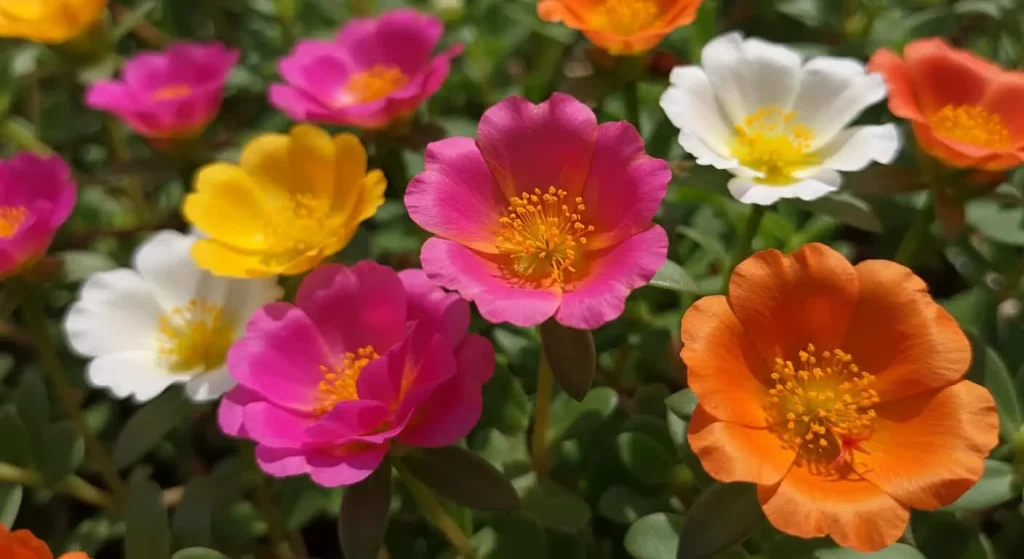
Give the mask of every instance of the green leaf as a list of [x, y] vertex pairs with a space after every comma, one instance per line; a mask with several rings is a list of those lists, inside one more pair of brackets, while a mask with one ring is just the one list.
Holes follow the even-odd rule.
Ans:
[[484, 404], [481, 419], [481, 424], [495, 427], [504, 434], [513, 435], [525, 432], [529, 425], [531, 410], [531, 402], [518, 377], [503, 366], [498, 366], [492, 378], [483, 387]]
[[514, 480], [513, 484], [520, 495], [523, 509], [539, 521], [545, 527], [571, 533], [577, 533], [587, 528], [591, 518], [591, 512], [588, 504], [579, 496], [558, 484], [546, 478], [538, 479], [534, 473], [528, 473]]
[[596, 371], [596, 350], [591, 331], [574, 329], [562, 325], [553, 319], [549, 319], [540, 325], [540, 333], [544, 351], [554, 377], [565, 392], [577, 401], [582, 401], [591, 387]]
[[63, 421], [47, 426], [44, 430], [42, 439], [43, 443], [43, 455], [40, 470], [48, 484], [53, 485], [65, 479], [75, 473], [81, 466], [83, 462], [85, 449], [84, 442], [70, 421]]
[[635, 559], [674, 559], [681, 544], [680, 539], [680, 531], [684, 520], [680, 515], [668, 513], [655, 513], [641, 518], [632, 524], [626, 533], [624, 543], [626, 549]]
[[676, 461], [656, 440], [649, 436], [638, 432], [628, 432], [617, 435], [616, 444], [620, 461], [634, 478], [642, 484], [655, 486], [666, 484], [669, 474]]
[[864, 196], [891, 196], [895, 194], [910, 192], [926, 189], [929, 185], [924, 182], [922, 175], [919, 170], [913, 167], [906, 167], [894, 165], [873, 165], [862, 171], [844, 174], [844, 188], [854, 194]]
[[76, 283], [86, 280], [94, 273], [111, 270], [118, 267], [117, 262], [107, 255], [99, 252], [80, 250], [70, 250], [60, 252], [55, 255], [62, 261], [65, 279], [69, 282]]
[[45, 445], [44, 432], [50, 421], [49, 401], [46, 388], [41, 376], [37, 374], [29, 374], [23, 376], [22, 380], [15, 391], [12, 400], [19, 418], [28, 434], [33, 463], [38, 464], [43, 463], [45, 453], [52, 450]]
[[401, 462], [415, 478], [434, 491], [459, 504], [480, 510], [501, 510], [517, 508], [519, 504], [519, 499], [515, 489], [507, 479], [488, 462], [467, 449], [456, 446], [439, 448], [423, 448], [404, 455], [400, 458]]
[[993, 460], [986, 460], [984, 473], [977, 483], [972, 487], [954, 503], [945, 508], [945, 510], [958, 511], [969, 511], [986, 509], [997, 506], [1020, 496], [1020, 488], [1015, 479], [1014, 470], [1010, 464]]
[[0, 461], [31, 468], [34, 464], [31, 439], [24, 425], [18, 416], [13, 406], [7, 405], [0, 408], [0, 450]]
[[690, 388], [685, 388], [673, 394], [666, 399], [665, 402], [669, 410], [678, 417], [688, 421], [691, 417], [698, 404], [697, 398], [694, 392]]
[[551, 444], [563, 440], [582, 437], [590, 433], [614, 412], [619, 403], [618, 393], [610, 387], [599, 387], [590, 391], [582, 402], [578, 402], [563, 394], [556, 395], [552, 402], [551, 409], [551, 420], [549, 428], [548, 439]]
[[980, 380], [993, 396], [999, 417], [1000, 433], [1004, 439], [1011, 440], [1021, 427], [1022, 423], [1022, 414], [1013, 379], [999, 355], [991, 348], [986, 345], [976, 334], [968, 332], [968, 336], [972, 345], [973, 362], [968, 373], [968, 377]]
[[922, 556], [931, 559], [988, 559], [989, 554], [977, 528], [968, 525], [952, 512], [942, 511], [927, 513], [911, 511], [911, 528], [916, 546]]
[[1024, 246], [1024, 208], [1014, 206], [1004, 207], [994, 200], [984, 199], [977, 199], [967, 205], [966, 214], [966, 221], [988, 239], [996, 242], [1016, 246]]
[[862, 553], [850, 549], [838, 547], [815, 550], [813, 555], [814, 559], [926, 559], [925, 555], [915, 548], [909, 545], [901, 543], [896, 543], [882, 550], [872, 553]]
[[186, 485], [180, 502], [173, 515], [171, 526], [175, 546], [182, 547], [204, 546], [212, 544], [212, 525], [216, 486], [216, 479], [211, 474], [192, 478]]
[[175, 385], [137, 411], [125, 424], [114, 445], [113, 459], [117, 469], [122, 469], [132, 464], [163, 440], [172, 429], [192, 412], [192, 404], [183, 395], [180, 387]]
[[0, 483], [0, 524], [10, 529], [13, 525], [18, 515], [23, 496], [23, 486], [6, 483]]
[[684, 519], [680, 532], [680, 541], [684, 543], [679, 546], [677, 559], [702, 559], [712, 557], [744, 541], [757, 527], [763, 521], [764, 516], [757, 498], [755, 485], [740, 483], [718, 483], [703, 491], [691, 506]]
[[344, 495], [339, 518], [338, 531], [343, 554], [346, 559], [376, 559], [387, 529], [392, 489], [392, 468], [386, 459], [369, 477], [357, 484], [348, 487]]
[[137, 476], [130, 484], [128, 500], [124, 511], [125, 525], [125, 559], [169, 559], [171, 548], [170, 533], [166, 512], [161, 502], [161, 490], [157, 484], [145, 477]]
[[175, 553], [172, 557], [172, 559], [229, 559], [227, 556], [215, 550], [199, 547], [193, 547], [191, 548], [183, 549]]
[[660, 288], [685, 293], [698, 293], [699, 289], [696, 283], [680, 265], [671, 260], [667, 260], [657, 272], [649, 284]]
[[883, 229], [882, 222], [868, 203], [861, 199], [846, 193], [833, 193], [832, 195], [811, 201], [794, 200], [794, 202], [810, 211], [826, 215], [835, 219], [840, 222], [871, 233], [882, 233]]
[[649, 514], [669, 508], [669, 497], [661, 490], [650, 496], [641, 494], [632, 488], [624, 485], [617, 485], [610, 488], [601, 495], [597, 508], [601, 515], [619, 524], [628, 525]]
[[547, 559], [548, 555], [546, 534], [536, 519], [524, 513], [506, 512], [491, 516], [486, 527], [474, 534], [471, 541], [479, 559]]

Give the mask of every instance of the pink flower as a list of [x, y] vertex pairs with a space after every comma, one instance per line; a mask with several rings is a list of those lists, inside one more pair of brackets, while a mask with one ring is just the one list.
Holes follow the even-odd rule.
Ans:
[[45, 157], [23, 152], [9, 160], [0, 160], [0, 278], [6, 278], [23, 270], [43, 255], [51, 243], [58, 228], [66, 221], [74, 206], [77, 194], [70, 168], [57, 156]]
[[437, 237], [428, 240], [420, 252], [424, 270], [431, 279], [475, 302], [486, 320], [531, 327], [553, 316], [561, 325], [592, 330], [620, 316], [630, 290], [648, 283], [667, 257], [667, 234], [652, 222], [672, 174], [666, 162], [647, 155], [639, 132], [627, 122], [598, 124], [592, 110], [569, 95], [557, 94], [538, 106], [514, 96], [489, 109], [480, 120], [478, 139], [450, 138], [428, 145], [425, 170], [409, 184], [404, 201], [413, 220]]
[[136, 55], [123, 65], [120, 81], [104, 80], [91, 84], [86, 95], [86, 105], [118, 116], [140, 135], [153, 139], [191, 138], [199, 135], [215, 117], [221, 105], [225, 80], [241, 54], [218, 43], [177, 43], [162, 52], [149, 52]]
[[263, 470], [274, 476], [308, 474], [322, 486], [350, 485], [364, 479], [379, 465], [392, 444], [420, 447], [447, 446], [463, 438], [478, 421], [482, 406], [481, 388], [493, 372], [495, 354], [489, 341], [479, 335], [467, 335], [469, 310], [467, 302], [431, 283], [421, 270], [396, 271], [368, 260], [350, 267], [330, 263], [314, 270], [302, 282], [294, 304], [272, 303], [254, 314], [243, 337], [232, 347], [228, 356], [229, 370], [240, 385], [226, 395], [219, 410], [220, 427], [228, 434], [257, 442], [256, 455]]
[[333, 41], [301, 41], [291, 54], [280, 62], [279, 69], [287, 84], [275, 84], [270, 87], [270, 102], [295, 120], [355, 126], [370, 129], [383, 128], [393, 121], [413, 113], [420, 104], [437, 92], [450, 71], [451, 59], [461, 53], [461, 46], [457, 45], [435, 57], [432, 53], [444, 31], [442, 21], [411, 9], [397, 9], [375, 18], [354, 19], [344, 26]]

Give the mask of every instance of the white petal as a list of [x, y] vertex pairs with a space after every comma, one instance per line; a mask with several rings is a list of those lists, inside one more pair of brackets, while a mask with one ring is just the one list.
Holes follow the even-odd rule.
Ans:
[[855, 126], [841, 132], [818, 153], [823, 159], [820, 167], [841, 171], [856, 171], [864, 169], [873, 161], [885, 164], [891, 163], [897, 156], [901, 148], [901, 136], [898, 128], [894, 123], [884, 125]]
[[227, 367], [222, 368], [198, 375], [189, 380], [185, 386], [185, 393], [192, 401], [199, 402], [205, 402], [215, 400], [219, 398], [225, 393], [236, 385], [236, 381], [229, 373]]
[[841, 176], [836, 172], [825, 169], [821, 169], [813, 176], [802, 179], [792, 184], [783, 186], [757, 184], [753, 179], [742, 177], [734, 177], [728, 184], [729, 192], [739, 201], [747, 204], [770, 205], [781, 199], [794, 198], [805, 200], [814, 200], [837, 190], [841, 182]]
[[141, 403], [152, 399], [161, 393], [172, 384], [187, 381], [190, 376], [173, 374], [158, 366], [154, 353], [145, 351], [128, 351], [105, 355], [92, 360], [87, 367], [87, 378], [91, 386], [107, 389], [117, 397], [122, 399], [130, 396], [137, 402]]
[[886, 85], [881, 74], [868, 74], [860, 61], [850, 58], [818, 57], [811, 60], [804, 66], [799, 89], [792, 107], [797, 113], [797, 120], [814, 130], [815, 136], [811, 149], [817, 149], [828, 142], [867, 108], [883, 100], [886, 95]]
[[701, 162], [700, 158], [729, 159], [729, 144], [734, 136], [733, 127], [724, 117], [714, 96], [708, 77], [700, 67], [694, 66], [673, 68], [670, 78], [671, 85], [661, 97], [660, 104], [671, 122], [688, 137], [693, 139], [690, 143], [700, 142], [697, 151], [706, 151], [711, 150], [713, 154], [696, 153], [690, 150], [681, 137], [680, 142], [686, 150], [697, 157], [700, 164], [711, 164]]
[[730, 32], [713, 39], [703, 48], [701, 63], [710, 80], [714, 92], [730, 121], [736, 124], [760, 108], [775, 105], [785, 109], [790, 107], [798, 88], [802, 58], [798, 52], [785, 46], [754, 38], [744, 40], [739, 32]]
[[231, 280], [215, 276], [197, 267], [191, 255], [191, 247], [197, 238], [171, 230], [163, 230], [152, 236], [137, 249], [134, 258], [134, 266], [146, 280], [154, 286], [154, 291], [162, 306], [168, 310], [174, 307], [184, 306], [192, 299], [202, 299], [215, 304], [222, 304], [227, 296], [227, 287]]
[[64, 328], [71, 348], [80, 355], [91, 357], [129, 350], [153, 350], [158, 323], [163, 311], [149, 285], [135, 271], [127, 269], [118, 269], [94, 274], [83, 285], [79, 298], [71, 307], [64, 321]]

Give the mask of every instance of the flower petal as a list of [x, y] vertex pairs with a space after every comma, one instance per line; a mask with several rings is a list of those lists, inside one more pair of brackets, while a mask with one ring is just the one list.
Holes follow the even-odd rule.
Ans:
[[832, 140], [821, 148], [819, 155], [823, 158], [820, 167], [840, 171], [861, 171], [873, 162], [891, 164], [899, 154], [901, 147], [901, 137], [898, 126], [894, 124], [880, 125], [854, 126], [835, 135]]
[[870, 71], [881, 73], [886, 80], [888, 95], [888, 105], [891, 112], [895, 115], [902, 118], [915, 121], [924, 121], [925, 117], [918, 104], [909, 70], [905, 62], [898, 55], [886, 49], [880, 49], [873, 54], [867, 66]]
[[214, 163], [201, 168], [195, 179], [195, 192], [187, 195], [183, 203], [182, 211], [186, 219], [204, 233], [221, 242], [244, 249], [258, 249], [264, 246], [264, 227], [271, 211], [258, 190], [256, 184], [242, 168], [228, 163]]
[[197, 375], [189, 379], [185, 386], [185, 393], [193, 402], [206, 402], [216, 400], [237, 385], [235, 380], [230, 374], [226, 366], [218, 369]]
[[687, 152], [696, 157], [697, 165], [711, 165], [717, 168], [726, 169], [736, 166], [736, 161], [731, 156], [730, 144], [735, 136], [733, 126], [722, 113], [708, 77], [704, 70], [698, 66], [675, 67], [670, 74], [671, 85], [660, 98], [660, 105], [672, 123], [683, 132], [679, 142]]
[[775, 435], [766, 429], [752, 428], [717, 419], [706, 410], [702, 404], [695, 409], [689, 425], [687, 437], [691, 449], [698, 457], [706, 472], [720, 482], [749, 482], [761, 485], [772, 485], [778, 483], [789, 470], [796, 456], [794, 451], [785, 446]]
[[196, 238], [171, 230], [162, 230], [153, 235], [138, 247], [133, 258], [133, 265], [146, 282], [150, 283], [154, 295], [165, 309], [187, 305], [190, 299], [199, 295], [201, 283], [209, 284], [216, 281], [212, 276], [196, 266], [191, 254], [191, 250]]
[[314, 424], [316, 418], [307, 414], [299, 414], [273, 404], [267, 401], [255, 401], [245, 406], [243, 414], [243, 420], [247, 436], [261, 444], [276, 448], [301, 448], [306, 440], [305, 432], [308, 427]]
[[380, 465], [389, 448], [387, 444], [375, 445], [360, 443], [349, 450], [340, 454], [317, 454], [309, 456], [307, 460], [311, 469], [310, 474], [314, 482], [326, 487], [334, 487], [351, 485], [362, 481], [375, 471]]
[[776, 106], [785, 109], [791, 106], [798, 88], [802, 58], [797, 52], [787, 47], [755, 38], [745, 38], [739, 32], [729, 32], [713, 39], [702, 49], [701, 62], [722, 107], [730, 122], [738, 123], [761, 108]]
[[946, 105], [977, 105], [984, 97], [992, 79], [998, 77], [1003, 71], [999, 66], [968, 51], [953, 48], [941, 38], [928, 38], [911, 42], [904, 48], [904, 56], [912, 81], [916, 98], [923, 114], [930, 115]]
[[783, 199], [796, 198], [809, 201], [823, 197], [839, 189], [841, 182], [841, 176], [834, 170], [819, 168], [810, 169], [806, 177], [795, 179], [794, 183], [784, 186], [760, 184], [753, 178], [738, 176], [731, 179], [728, 184], [728, 188], [732, 196], [741, 202], [748, 204], [765, 205], [771, 205]]
[[126, 351], [104, 354], [92, 360], [87, 367], [86, 376], [91, 386], [106, 389], [120, 399], [131, 397], [137, 403], [144, 403], [156, 397], [173, 384], [188, 381], [191, 377], [187, 375], [173, 374], [158, 365], [154, 353], [147, 351]]
[[408, 308], [406, 321], [432, 324], [434, 329], [444, 333], [451, 344], [458, 344], [466, 335], [470, 322], [470, 309], [467, 301], [456, 294], [444, 290], [428, 278], [424, 271], [417, 269], [409, 269], [398, 272], [406, 293]]
[[867, 108], [886, 99], [886, 82], [881, 74], [868, 74], [862, 62], [856, 59], [822, 56], [809, 60], [802, 70], [799, 90], [792, 105], [799, 121], [810, 128], [815, 133], [811, 149], [817, 149], [831, 142], [835, 136]]
[[70, 347], [80, 355], [88, 357], [133, 350], [155, 351], [158, 322], [165, 311], [160, 306], [149, 284], [135, 271], [127, 269], [117, 269], [93, 274], [84, 284], [78, 299], [71, 307], [64, 321], [64, 327]]

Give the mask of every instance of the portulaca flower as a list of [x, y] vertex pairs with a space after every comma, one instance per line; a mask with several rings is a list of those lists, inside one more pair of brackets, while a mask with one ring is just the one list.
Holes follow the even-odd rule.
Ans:
[[681, 129], [679, 144], [696, 159], [696, 163], [726, 170], [735, 175], [728, 185], [730, 193], [743, 203], [770, 205], [783, 198], [816, 199], [840, 188], [840, 172], [861, 170], [873, 162], [890, 163], [900, 151], [901, 139], [896, 124], [849, 126], [866, 108], [886, 98], [886, 86], [881, 74], [869, 74], [861, 62], [853, 59], [822, 56], [805, 61], [799, 53], [787, 47], [732, 32], [715, 38], [703, 48], [701, 66], [676, 67], [671, 73], [670, 86], [659, 102], [672, 123]]
[[228, 350], [241, 334], [251, 314], [265, 304], [280, 298], [282, 291], [275, 278], [237, 279], [215, 276], [196, 267], [189, 250], [197, 238], [174, 231], [159, 231], [139, 247], [134, 255], [133, 269], [122, 268], [93, 274], [83, 285], [79, 298], [70, 308], [64, 324], [69, 343], [76, 353], [92, 359], [87, 368], [87, 379], [92, 386], [107, 389], [119, 398], [133, 397], [138, 402], [149, 401], [174, 383], [185, 383], [185, 392], [193, 401], [209, 401], [217, 398], [235, 385], [224, 364]]

